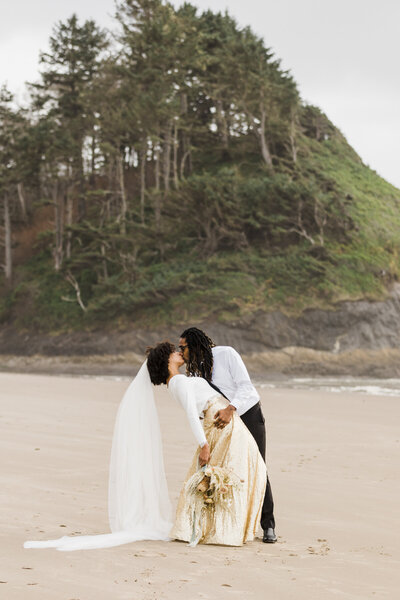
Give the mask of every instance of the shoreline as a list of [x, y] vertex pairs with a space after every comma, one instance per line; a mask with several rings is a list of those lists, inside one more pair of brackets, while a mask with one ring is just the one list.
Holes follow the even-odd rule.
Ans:
[[[328, 352], [299, 347], [288, 347], [281, 350], [258, 352], [242, 355], [251, 377], [274, 377], [301, 376], [305, 377], [336, 376], [372, 377], [378, 379], [400, 378], [400, 349], [386, 348], [375, 350], [355, 350], [339, 353]], [[144, 360], [144, 355], [133, 352], [116, 354], [64, 355], [51, 356], [42, 354], [28, 355], [12, 355], [0, 354], [0, 372], [65, 375], [112, 376], [133, 377]]]
[[[359, 395], [363, 394], [375, 396], [400, 397], [400, 378], [373, 378], [367, 375], [359, 376], [351, 376], [345, 375], [331, 376], [327, 375], [319, 376], [300, 377], [295, 375], [285, 375], [281, 373], [268, 373], [263, 376], [259, 373], [251, 378], [260, 395], [279, 389], [284, 389], [291, 393], [295, 391], [306, 391], [339, 394], [343, 393]], [[51, 372], [37, 370], [28, 373], [18, 369], [12, 370], [4, 370], [0, 369], [0, 376], [14, 376], [47, 377], [55, 379], [65, 378], [70, 380], [115, 382], [128, 384], [136, 374], [138, 369], [130, 373], [125, 372], [119, 373], [104, 374], [104, 372], [89, 373], [82, 368], [82, 372], [75, 373], [69, 372], [61, 372], [56, 369]]]

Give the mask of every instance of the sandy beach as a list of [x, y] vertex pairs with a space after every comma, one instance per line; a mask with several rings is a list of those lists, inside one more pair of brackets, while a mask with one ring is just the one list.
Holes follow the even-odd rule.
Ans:
[[[116, 409], [129, 382], [91, 378], [0, 373], [1, 529], [0, 597], [9, 600], [132, 600], [238, 598], [282, 600], [397, 598], [400, 583], [399, 518], [400, 398], [316, 390], [260, 389], [268, 430], [268, 467], [275, 499], [278, 543], [270, 546], [257, 539], [241, 548], [199, 546], [193, 549], [180, 542], [141, 542], [109, 549], [65, 553], [52, 550], [25, 550], [22, 546], [26, 539], [48, 539], [76, 533], [89, 534], [108, 532], [107, 507], [107, 485], [109, 454]], [[175, 502], [195, 446], [185, 415], [161, 387], [156, 393], [163, 436], [166, 467], [171, 499]]]

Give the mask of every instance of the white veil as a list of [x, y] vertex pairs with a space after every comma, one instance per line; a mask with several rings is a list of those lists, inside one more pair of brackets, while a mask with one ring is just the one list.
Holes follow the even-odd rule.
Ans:
[[52, 547], [62, 551], [111, 547], [139, 540], [167, 540], [172, 526], [171, 517], [171, 510], [163, 459], [161, 434], [153, 389], [147, 367], [146, 360], [124, 394], [117, 414], [112, 445], [109, 482], [109, 518], [111, 533], [101, 535], [79, 536], [65, 536], [55, 540], [25, 542], [24, 548], [47, 548]]

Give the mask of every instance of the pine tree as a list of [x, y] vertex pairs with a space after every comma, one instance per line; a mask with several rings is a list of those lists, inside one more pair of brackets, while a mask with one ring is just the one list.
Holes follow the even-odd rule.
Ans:
[[36, 109], [41, 115], [46, 114], [58, 127], [58, 131], [54, 131], [54, 135], [60, 137], [63, 142], [63, 157], [64, 169], [70, 171], [69, 186], [74, 187], [74, 193], [78, 198], [78, 214], [81, 219], [85, 213], [85, 200], [84, 145], [86, 136], [93, 136], [93, 127], [95, 119], [92, 106], [91, 87], [99, 69], [103, 52], [107, 46], [107, 35], [91, 19], [80, 25], [75, 14], [64, 23], [60, 22], [56, 25], [50, 38], [50, 51], [40, 55], [41, 73], [41, 83], [32, 84]]
[[[2, 224], [0, 228], [0, 244], [4, 249], [4, 261], [3, 268], [6, 281], [11, 283], [13, 272], [12, 247], [12, 221], [18, 216], [18, 199], [21, 201], [23, 175], [23, 147], [22, 143], [26, 122], [22, 111], [15, 106], [13, 95], [3, 86], [0, 90], [0, 203], [2, 214]], [[24, 218], [26, 215], [26, 206], [22, 201], [20, 209]]]

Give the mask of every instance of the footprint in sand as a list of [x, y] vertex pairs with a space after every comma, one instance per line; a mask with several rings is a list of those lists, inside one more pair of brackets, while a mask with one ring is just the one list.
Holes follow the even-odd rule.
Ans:
[[153, 551], [149, 551], [144, 550], [133, 554], [135, 555], [133, 556], [138, 557], [152, 558], [161, 557], [166, 557], [166, 554], [164, 554], [160, 552]]
[[326, 539], [320, 538], [316, 540], [321, 544], [319, 548], [317, 549], [310, 545], [307, 549], [308, 553], [310, 554], [323, 556], [327, 555], [330, 550], [330, 548]]

